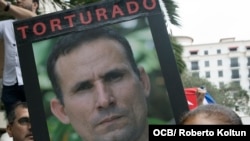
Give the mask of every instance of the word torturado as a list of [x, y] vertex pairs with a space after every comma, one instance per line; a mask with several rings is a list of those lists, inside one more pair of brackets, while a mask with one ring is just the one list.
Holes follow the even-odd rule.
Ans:
[[157, 6], [157, 0], [140, 0], [138, 1], [125, 1], [125, 3], [108, 5], [101, 5], [94, 9], [91, 7], [85, 7], [84, 9], [76, 10], [72, 12], [65, 13], [61, 16], [59, 16], [53, 17], [47, 20], [41, 21], [37, 21], [36, 23], [29, 25], [24, 25], [17, 27], [17, 31], [21, 32], [21, 36], [22, 40], [27, 38], [27, 34], [26, 34], [28, 30], [31, 30], [35, 37], [36, 36], [41, 36], [48, 32], [55, 32], [81, 25], [89, 25], [95, 23], [99, 23], [119, 18], [126, 16], [135, 15], [143, 11], [149, 11], [154, 10]]

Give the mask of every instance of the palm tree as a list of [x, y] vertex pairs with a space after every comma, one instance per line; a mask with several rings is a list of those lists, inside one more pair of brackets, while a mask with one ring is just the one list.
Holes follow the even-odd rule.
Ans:
[[[99, 1], [102, 1], [100, 0], [53, 0], [40, 0], [40, 6], [42, 14], [47, 13], [48, 13], [65, 9], [67, 9], [71, 8], [75, 6], [91, 3]], [[176, 26], [180, 26], [178, 19], [179, 19], [179, 16], [177, 12], [178, 5], [172, 0], [162, 0], [163, 3], [165, 7], [168, 18], [170, 23]], [[47, 10], [44, 10], [45, 9]], [[44, 11], [46, 12], [43, 12]]]

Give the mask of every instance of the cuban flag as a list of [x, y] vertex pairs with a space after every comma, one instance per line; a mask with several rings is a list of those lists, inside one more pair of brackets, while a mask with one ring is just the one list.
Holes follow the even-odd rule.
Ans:
[[197, 107], [198, 106], [197, 95], [198, 89], [200, 93], [202, 90], [205, 94], [204, 98], [202, 102], [202, 104], [211, 104], [216, 103], [212, 96], [204, 89], [206, 88], [200, 87], [193, 87], [189, 88], [185, 88], [184, 90], [188, 105], [189, 109], [190, 110], [191, 110]]
[[205, 97], [203, 101], [203, 104], [211, 104], [216, 103], [212, 96], [207, 92], [206, 91]]
[[196, 108], [198, 105], [196, 94], [197, 92], [197, 87], [192, 87], [194, 88], [185, 88], [184, 90], [188, 105], [189, 109], [190, 110]]

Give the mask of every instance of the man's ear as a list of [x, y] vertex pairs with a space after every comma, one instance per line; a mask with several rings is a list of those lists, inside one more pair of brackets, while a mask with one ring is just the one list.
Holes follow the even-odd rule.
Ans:
[[57, 98], [53, 98], [50, 102], [50, 107], [52, 112], [62, 123], [67, 124], [69, 123], [69, 119], [66, 113], [65, 114], [64, 106]]
[[6, 130], [9, 136], [12, 137], [13, 137], [12, 132], [12, 126], [9, 124], [8, 123]]
[[148, 97], [150, 93], [151, 87], [151, 86], [148, 74], [146, 73], [144, 68], [142, 67], [138, 67], [140, 74], [140, 79], [142, 82], [144, 89], [146, 95], [144, 96]]

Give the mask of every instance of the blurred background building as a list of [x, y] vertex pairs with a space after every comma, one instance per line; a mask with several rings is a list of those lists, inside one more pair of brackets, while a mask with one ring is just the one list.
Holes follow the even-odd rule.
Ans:
[[[182, 54], [184, 62], [186, 63], [187, 69], [191, 74], [193, 76], [194, 76], [206, 79], [216, 86], [217, 88], [221, 88], [230, 83], [241, 86], [241, 88], [248, 92], [246, 93], [250, 96], [250, 40], [235, 40], [235, 38], [222, 38], [216, 43], [197, 44], [193, 44], [194, 39], [190, 37], [186, 36], [175, 36], [176, 41], [183, 46], [183, 54]], [[248, 107], [250, 106], [249, 99], [242, 99], [234, 104], [237, 112], [237, 104], [242, 103]], [[250, 117], [240, 112], [237, 113], [242, 117], [242, 120], [246, 123], [250, 123]]]

